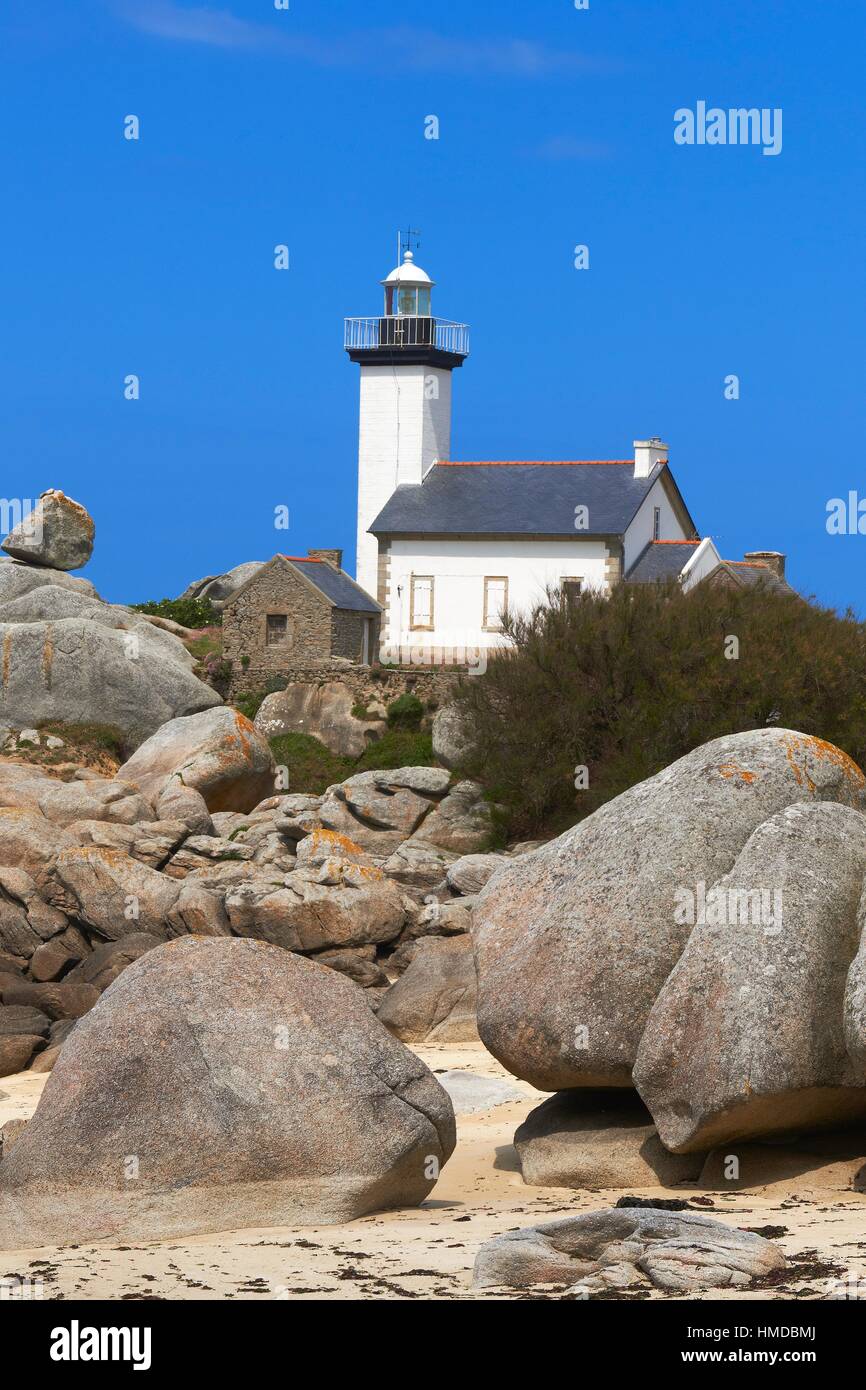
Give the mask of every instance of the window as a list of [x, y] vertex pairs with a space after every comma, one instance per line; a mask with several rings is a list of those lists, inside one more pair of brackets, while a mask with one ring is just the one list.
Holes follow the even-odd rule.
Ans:
[[660, 535], [660, 507], [654, 507], [653, 512], [653, 540], [658, 540]]
[[413, 575], [411, 579], [410, 600], [410, 626], [413, 629], [432, 630], [434, 625], [434, 580], [432, 576]]
[[417, 298], [417, 292], [415, 287], [409, 286], [400, 286], [398, 293], [398, 313], [402, 315], [414, 315], [416, 312]]
[[286, 645], [288, 641], [288, 620], [286, 614], [268, 614], [266, 618], [266, 645]]
[[502, 617], [507, 607], [508, 587], [508, 581], [506, 577], [484, 577], [484, 593], [483, 626], [484, 630], [493, 631], [502, 630]]
[[561, 586], [563, 594], [567, 602], [571, 603], [579, 596], [582, 590], [582, 578], [574, 577], [564, 577], [561, 582]]

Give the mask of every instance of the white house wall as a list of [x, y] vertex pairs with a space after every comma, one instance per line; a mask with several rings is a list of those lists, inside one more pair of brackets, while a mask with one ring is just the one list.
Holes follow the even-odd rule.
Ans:
[[691, 563], [683, 575], [682, 586], [686, 592], [698, 584], [717, 568], [721, 561], [721, 556], [710, 538], [706, 538], [697, 549]]
[[[505, 576], [508, 580], [508, 607], [513, 610], [527, 611], [544, 599], [547, 585], [558, 585], [563, 578], [582, 578], [585, 587], [606, 587], [607, 547], [600, 541], [524, 539], [514, 540], [472, 538], [464, 539], [392, 539], [390, 551], [388, 620], [382, 632], [385, 659], [400, 660], [394, 649], [443, 648], [453, 650], [496, 647], [504, 641], [500, 633], [483, 631], [484, 578]], [[434, 627], [432, 631], [413, 630], [410, 626], [411, 575], [434, 576]]]
[[624, 538], [624, 573], [628, 572], [649, 542], [653, 539], [653, 519], [655, 506], [660, 508], [660, 525], [658, 539], [667, 540], [690, 539], [671, 504], [660, 479], [653, 484], [626, 532]]
[[373, 598], [377, 592], [378, 542], [367, 530], [399, 484], [421, 484], [425, 471], [437, 460], [450, 458], [451, 371], [422, 365], [392, 366], [363, 364], [360, 373], [359, 480], [356, 579]]

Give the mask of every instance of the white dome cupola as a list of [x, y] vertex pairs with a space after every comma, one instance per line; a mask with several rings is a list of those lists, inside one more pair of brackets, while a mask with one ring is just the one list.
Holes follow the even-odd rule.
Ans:
[[408, 249], [404, 253], [402, 263], [395, 267], [382, 282], [385, 293], [384, 311], [386, 316], [404, 315], [429, 317], [431, 313], [431, 290], [434, 283], [427, 273], [415, 264], [413, 252]]

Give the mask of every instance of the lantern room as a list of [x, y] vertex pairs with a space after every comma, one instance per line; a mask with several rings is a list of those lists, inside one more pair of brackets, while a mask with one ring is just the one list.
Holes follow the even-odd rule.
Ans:
[[382, 282], [385, 293], [384, 313], [387, 317], [400, 316], [431, 317], [431, 288], [434, 283], [422, 269], [415, 265], [412, 251], [407, 249], [404, 253], [403, 260]]

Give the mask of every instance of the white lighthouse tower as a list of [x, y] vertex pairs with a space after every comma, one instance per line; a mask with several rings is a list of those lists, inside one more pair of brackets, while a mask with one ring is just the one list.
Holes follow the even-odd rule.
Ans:
[[359, 472], [358, 477], [357, 582], [375, 599], [378, 589], [378, 542], [367, 530], [399, 485], [420, 486], [426, 473], [436, 461], [450, 458], [451, 406], [451, 373], [468, 355], [468, 326], [432, 316], [431, 293], [434, 282], [415, 262], [412, 250], [406, 249], [401, 263], [381, 282], [384, 287], [384, 313], [379, 317], [346, 319], [344, 345], [352, 361], [360, 364]]

